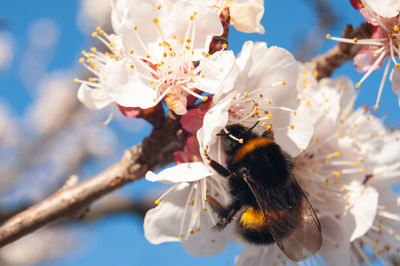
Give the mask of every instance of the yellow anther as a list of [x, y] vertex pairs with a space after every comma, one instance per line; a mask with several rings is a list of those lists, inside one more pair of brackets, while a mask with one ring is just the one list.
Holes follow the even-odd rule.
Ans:
[[130, 66], [131, 69], [134, 69], [134, 65], [132, 63]]
[[78, 78], [74, 78], [73, 82], [76, 83], [78, 83], [79, 79]]
[[286, 85], [286, 81], [282, 81], [282, 85]]
[[100, 30], [99, 33], [101, 35], [105, 34], [104, 33], [104, 30]]
[[340, 190], [342, 192], [346, 191], [345, 190], [344, 187], [341, 187]]
[[268, 100], [268, 103], [271, 104], [272, 104], [272, 100]]
[[158, 198], [155, 202], [156, 205], [159, 205], [160, 204], [160, 200]]
[[241, 138], [237, 141], [241, 144], [245, 143], [243, 142], [245, 141]]
[[116, 45], [113, 43], [109, 43], [110, 48], [111, 47], [114, 47]]
[[103, 128], [107, 127], [107, 123], [106, 122], [103, 122], [101, 123], [102, 127], [105, 127]]
[[147, 54], [146, 57], [147, 58], [149, 59], [150, 57], [151, 56]]
[[396, 63], [395, 66], [395, 67], [399, 67], [400, 65], [400, 63]]
[[317, 136], [315, 139], [315, 142], [318, 142], [319, 140], [319, 138]]
[[84, 58], [80, 58], [79, 61], [81, 63], [82, 63], [86, 60]]
[[354, 162], [354, 166], [358, 166], [358, 162]]
[[339, 136], [343, 133], [341, 131], [337, 131], [337, 135]]
[[379, 107], [379, 105], [374, 105], [374, 108], [376, 111]]
[[157, 9], [160, 10], [161, 9], [161, 5], [157, 5]]
[[229, 46], [228, 45], [224, 43], [223, 45], [222, 43], [222, 48], [225, 49]]
[[205, 75], [203, 74], [202, 73], [201, 78], [205, 78]]
[[131, 49], [129, 52], [131, 54], [135, 53], [133, 52], [135, 51]]
[[101, 27], [98, 26], [97, 28], [96, 26], [96, 30], [99, 31], [101, 30]]
[[248, 97], [248, 92], [244, 92], [244, 97]]
[[208, 97], [206, 96], [202, 97], [203, 102], [204, 101], [207, 101]]
[[313, 76], [317, 78], [319, 76], [319, 72], [315, 70], [314, 72], [313, 70]]
[[171, 39], [176, 40], [177, 38], [177, 36], [175, 35], [171, 37], [173, 38]]
[[361, 167], [363, 168], [360, 168], [360, 172], [365, 172], [365, 168]]
[[189, 38], [185, 41], [188, 43], [191, 43], [192, 40]]
[[326, 38], [329, 39], [331, 39], [331, 35], [330, 34], [326, 34]]
[[181, 234], [178, 236], [182, 239], [184, 237], [183, 234]]
[[190, 15], [190, 20], [194, 20], [194, 15], [192, 15], [191, 17]]
[[200, 232], [200, 228], [198, 226], [195, 230], [196, 232]]
[[94, 82], [94, 79], [93, 78], [89, 78], [88, 81], [90, 82]]
[[92, 37], [96, 37], [97, 36], [97, 32], [92, 32]]
[[267, 116], [268, 119], [271, 119], [272, 118], [272, 114], [270, 112]]
[[152, 91], [156, 91], [157, 88], [155, 87], [151, 88], [154, 90]]
[[332, 155], [328, 155], [326, 156], [327, 160], [331, 160], [332, 159]]
[[154, 18], [153, 21], [155, 24], [158, 24], [159, 22], [158, 18]]
[[356, 88], [360, 88], [361, 83], [360, 85], [360, 83], [356, 83], [355, 86]]
[[138, 29], [138, 26], [134, 26], [133, 29], [136, 30]]
[[339, 156], [340, 154], [340, 152], [335, 152], [335, 156]]
[[167, 53], [165, 51], [163, 54], [163, 57], [167, 57]]
[[354, 37], [353, 40], [354, 42], [358, 42], [358, 38]]
[[290, 125], [290, 129], [293, 129], [291, 130], [295, 129], [295, 126], [294, 125]]

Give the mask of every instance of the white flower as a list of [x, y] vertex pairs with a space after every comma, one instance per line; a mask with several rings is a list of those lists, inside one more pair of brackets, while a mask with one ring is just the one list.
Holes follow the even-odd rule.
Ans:
[[203, 162], [192, 162], [190, 163], [182, 163], [164, 170], [157, 175], [151, 172], [146, 173], [146, 179], [153, 182], [161, 182], [173, 185], [156, 201], [157, 207], [150, 210], [146, 213], [144, 221], [144, 229], [146, 238], [153, 244], [159, 244], [164, 242], [177, 241], [181, 241], [184, 248], [191, 254], [196, 256], [211, 255], [221, 252], [225, 247], [227, 241], [226, 232], [218, 232], [212, 228], [216, 223], [215, 215], [208, 206], [207, 202], [210, 195], [227, 204], [228, 197], [224, 182], [222, 178], [211, 172]]
[[[371, 163], [383, 143], [382, 136], [386, 131], [379, 120], [361, 110], [352, 111], [355, 96], [353, 92], [353, 85], [348, 79], [342, 78], [336, 80], [324, 79], [318, 83], [309, 71], [303, 70], [299, 77], [298, 83], [300, 106], [297, 112], [303, 112], [314, 125], [314, 134], [308, 147], [301, 153], [295, 157], [295, 168], [294, 172], [298, 181], [308, 198], [320, 221], [323, 239], [323, 243], [318, 256], [309, 257], [308, 262], [320, 263], [321, 258], [330, 265], [350, 265], [356, 262], [351, 250], [351, 242], [363, 235], [372, 228], [378, 207], [378, 193], [376, 189], [368, 184], [368, 180], [376, 169], [376, 163]], [[242, 254], [237, 258], [238, 265], [275, 265], [279, 265], [290, 262], [275, 245], [267, 248], [246, 247]], [[250, 260], [249, 256], [255, 257]], [[245, 263], [248, 259], [250, 264]]]
[[372, 38], [368, 39], [362, 39], [354, 38], [352, 39], [333, 37], [328, 34], [326, 38], [335, 40], [340, 42], [354, 44], [363, 46], [364, 48], [360, 50], [354, 58], [354, 65], [359, 72], [366, 72], [365, 74], [355, 86], [360, 89], [361, 84], [365, 81], [374, 70], [378, 69], [383, 65], [386, 58], [387, 58], [379, 88], [375, 106], [376, 110], [379, 106], [380, 99], [385, 82], [389, 73], [389, 69], [392, 63], [394, 64], [390, 76], [393, 91], [398, 95], [400, 104], [400, 86], [398, 81], [400, 80], [400, 72], [398, 68], [400, 65], [397, 61], [399, 56], [400, 26], [399, 19], [400, 5], [400, 1], [394, 0], [381, 1], [373, 0], [360, 0], [352, 2], [354, 6], [362, 6], [361, 12], [369, 24], [373, 24], [373, 31]]
[[[375, 218], [371, 227], [365, 234], [353, 241], [352, 245], [354, 257], [358, 258], [360, 262], [363, 261], [370, 264], [372, 260], [376, 258], [384, 264], [388, 265], [398, 263], [398, 255], [400, 251], [400, 236], [398, 235], [400, 231], [400, 198], [398, 194], [393, 193], [391, 185], [400, 185], [400, 164], [398, 161], [400, 154], [400, 135], [398, 131], [384, 135], [385, 143], [380, 152], [375, 155], [374, 161], [377, 166], [373, 173], [369, 178], [367, 182], [379, 192], [378, 206]], [[372, 257], [368, 255], [364, 248], [367, 245], [372, 252]]]
[[102, 85], [90, 83], [89, 87], [101, 87], [100, 92], [93, 92], [89, 95], [87, 86], [82, 86], [80, 95], [94, 108], [101, 108], [111, 102], [115, 102], [123, 107], [137, 107], [145, 109], [154, 106], [164, 98], [169, 107], [177, 114], [186, 114], [187, 96], [193, 96], [204, 100], [208, 98], [198, 92], [217, 93], [225, 76], [230, 72], [235, 57], [232, 52], [222, 51], [210, 56], [208, 52], [209, 46], [212, 36], [222, 34], [223, 29], [218, 16], [214, 11], [199, 4], [195, 1], [177, 1], [169, 6], [160, 0], [142, 1], [137, 0], [129, 1], [120, 0], [114, 4], [113, 15], [113, 25], [118, 36], [116, 43], [112, 40], [100, 29], [98, 36], [104, 36], [103, 41], [115, 51], [108, 59], [102, 54], [95, 54], [93, 61], [99, 61], [94, 72], [100, 79]]
[[203, 3], [210, 7], [215, 8], [220, 12], [225, 8], [229, 8], [230, 14], [231, 22], [236, 29], [243, 32], [250, 33], [256, 32], [262, 34], [266, 31], [260, 23], [264, 12], [264, 0], [202, 0]]
[[[251, 127], [257, 122], [261, 123], [253, 130], [258, 133], [268, 130], [273, 130], [275, 134], [275, 140], [285, 151], [294, 156], [301, 152], [307, 146], [312, 133], [312, 126], [295, 110], [298, 104], [297, 100], [296, 79], [298, 70], [296, 61], [290, 53], [282, 48], [274, 47], [267, 48], [266, 43], [258, 43], [246, 42], [236, 62], [237, 68], [229, 78], [234, 84], [234, 88], [228, 93], [217, 95], [213, 98], [214, 106], [205, 114], [203, 128], [198, 131], [197, 135], [200, 145], [200, 150], [204, 151], [207, 146], [212, 158], [220, 158], [220, 162], [224, 162], [216, 135], [228, 125], [240, 123], [246, 127]], [[218, 155], [213, 153], [218, 151]]]

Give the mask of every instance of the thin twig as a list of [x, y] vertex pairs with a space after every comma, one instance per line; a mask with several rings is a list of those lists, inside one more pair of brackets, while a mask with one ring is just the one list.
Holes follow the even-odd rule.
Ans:
[[97, 175], [72, 187], [61, 189], [45, 200], [14, 216], [0, 228], [0, 248], [42, 227], [60, 219], [80, 217], [94, 201], [125, 185], [141, 178], [150, 169], [156, 169], [173, 161], [173, 152], [182, 147], [176, 136], [179, 129], [179, 123], [176, 116], [170, 113], [163, 126], [158, 129], [154, 129], [150, 136], [145, 139], [142, 143], [126, 151], [120, 161], [104, 171]]

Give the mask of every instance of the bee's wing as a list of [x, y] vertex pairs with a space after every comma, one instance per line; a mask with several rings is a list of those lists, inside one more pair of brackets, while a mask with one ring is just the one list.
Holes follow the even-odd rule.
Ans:
[[[270, 220], [269, 224], [270, 228], [270, 231], [276, 242], [281, 249], [287, 256], [290, 259], [294, 261], [299, 261], [304, 259], [311, 255], [316, 253], [320, 248], [322, 244], [322, 240], [321, 227], [318, 219], [314, 211], [307, 198], [304, 196], [300, 210], [300, 220], [296, 226], [294, 230], [288, 237], [284, 238], [276, 238], [276, 227], [277, 225], [274, 220]], [[291, 213], [289, 211], [287, 219], [289, 223], [295, 217], [290, 217]]]
[[[260, 198], [260, 193], [258, 193], [257, 185], [252, 183], [250, 180], [245, 180], [254, 194], [259, 206], [263, 211], [269, 230], [276, 243], [283, 252], [293, 261], [300, 261], [315, 253], [320, 249], [322, 242], [321, 226], [316, 214], [303, 191], [301, 189], [294, 177], [292, 175], [293, 181], [293, 185], [292, 189], [298, 190], [301, 196], [301, 205], [288, 209], [283, 206], [282, 201], [279, 197], [268, 197], [268, 202], [264, 199]], [[278, 219], [274, 219], [268, 217], [268, 213], [273, 213], [273, 210], [284, 210], [284, 218]]]

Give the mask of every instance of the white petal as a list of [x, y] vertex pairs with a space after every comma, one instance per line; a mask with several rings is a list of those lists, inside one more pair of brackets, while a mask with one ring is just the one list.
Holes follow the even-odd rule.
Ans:
[[400, 107], [400, 69], [398, 67], [394, 67], [390, 75], [390, 79], [392, 83], [392, 89], [398, 96], [398, 102]]
[[293, 157], [297, 156], [300, 153], [305, 149], [306, 149], [313, 134], [313, 125], [304, 112], [299, 112], [295, 115], [291, 114], [290, 125], [294, 127], [293, 129], [289, 127], [289, 128], [285, 130], [287, 132], [279, 131], [279, 134], [274, 135], [277, 143], [287, 152]]
[[205, 146], [210, 146], [215, 143], [216, 139], [216, 135], [225, 127], [228, 121], [228, 111], [232, 103], [233, 99], [228, 97], [225, 100], [220, 102], [212, 108], [205, 114], [203, 122], [203, 126], [197, 133], [197, 137], [200, 145], [200, 149], [202, 152]]
[[149, 170], [146, 174], [146, 180], [153, 182], [162, 182], [168, 184], [178, 183], [183, 182], [191, 182], [199, 180], [208, 176], [213, 175], [208, 169], [203, 162], [193, 162], [191, 163], [183, 163], [167, 168], [159, 173], [155, 174]]
[[[193, 36], [192, 45], [194, 49], [207, 49], [211, 40], [210, 36], [219, 36], [224, 32], [218, 14], [212, 9], [205, 7], [197, 1], [177, 1], [172, 7], [170, 12], [163, 18], [160, 24], [164, 26], [163, 29], [166, 39], [170, 38], [175, 35], [181, 39], [185, 39], [189, 24], [193, 24], [195, 36]], [[190, 18], [195, 11], [196, 14], [192, 22]], [[186, 37], [192, 38], [192, 36], [188, 36]]]
[[110, 96], [101, 88], [96, 89], [88, 87], [87, 85], [83, 84], [82, 84], [79, 89], [77, 95], [78, 98], [87, 108], [92, 109], [101, 109], [112, 103], [112, 100]]
[[182, 241], [182, 245], [187, 252], [194, 256], [209, 256], [217, 254], [221, 252], [225, 249], [227, 242], [227, 238], [224, 230], [220, 232], [214, 229], [209, 218], [207, 213], [203, 211], [201, 215], [201, 226], [200, 224], [201, 232], [196, 232], [192, 235], [186, 240]]
[[364, 0], [365, 4], [371, 7], [373, 11], [377, 13], [379, 15], [386, 18], [390, 18], [394, 17], [398, 15], [400, 10], [400, 1], [396, 0]]
[[[141, 78], [139, 72], [136, 68], [140, 67], [139, 65], [135, 65], [135, 69], [130, 69], [131, 62], [126, 59], [124, 59], [117, 61], [110, 61], [104, 66], [99, 76], [103, 83], [103, 87], [113, 100], [119, 104], [126, 107], [139, 107], [145, 109], [153, 106], [157, 103], [153, 100], [157, 98], [157, 92], [153, 90], [151, 86], [149, 86], [149, 82]], [[150, 73], [141, 73], [142, 74], [146, 74], [150, 77]], [[140, 71], [144, 72], [144, 70]]]
[[[378, 198], [379, 194], [375, 189], [371, 187], [367, 187], [364, 192], [357, 200], [349, 211], [345, 214], [341, 220], [344, 225], [346, 225], [345, 228], [351, 234], [350, 241], [352, 241], [365, 234], [371, 227], [373, 223], [376, 213], [378, 202]], [[348, 225], [352, 224], [355, 223], [355, 230], [353, 231]]]
[[189, 195], [190, 187], [189, 183], [181, 183], [176, 191], [169, 194], [162, 200], [158, 206], [148, 211], [144, 218], [144, 233], [147, 240], [153, 244], [159, 244], [165, 242], [180, 241], [179, 235], [180, 225], [184, 215], [184, 208]]
[[245, 1], [242, 3], [239, 1], [232, 3], [229, 8], [230, 9], [231, 19], [234, 26], [237, 30], [248, 33], [257, 32], [263, 34], [265, 31], [263, 27], [260, 23], [264, 12], [264, 7], [263, 0], [254, 0], [252, 1]]
[[[218, 52], [214, 54], [210, 57], [206, 57], [200, 61], [199, 69], [201, 76], [196, 78], [196, 87], [202, 91], [214, 94], [217, 93], [224, 93], [228, 91], [233, 88], [233, 79], [227, 77], [235, 66], [235, 57], [232, 51], [224, 51], [222, 52]], [[221, 89], [222, 85], [224, 85], [222, 91]]]

